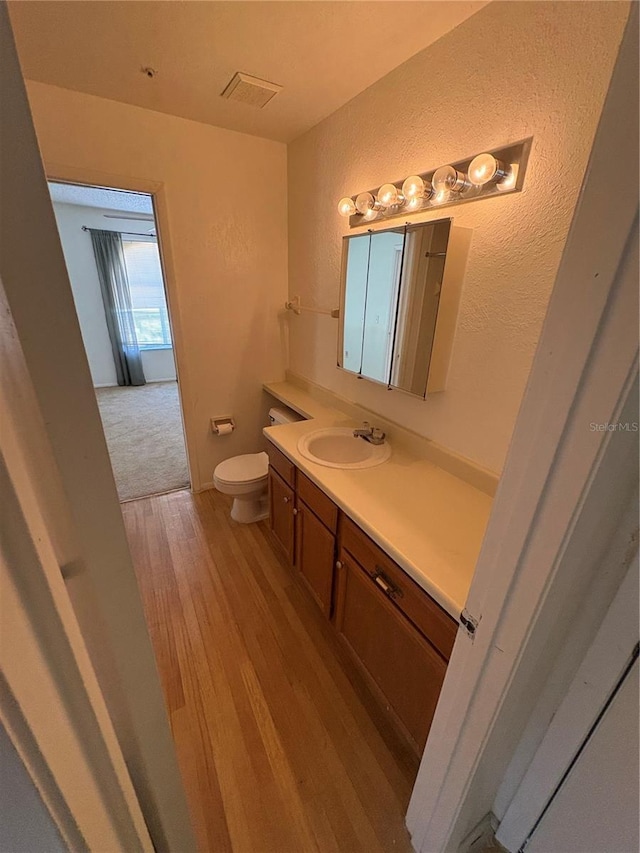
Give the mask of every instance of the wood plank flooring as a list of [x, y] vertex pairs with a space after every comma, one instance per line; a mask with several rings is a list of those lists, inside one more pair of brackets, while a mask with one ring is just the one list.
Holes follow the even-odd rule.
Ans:
[[375, 707], [369, 703], [367, 691], [328, 622], [292, 570], [287, 567], [273, 549], [267, 524], [240, 525], [230, 520], [228, 499], [213, 490], [196, 496], [185, 491], [142, 499], [122, 506], [143, 601], [161, 675], [175, 743], [200, 851], [247, 853], [334, 853], [410, 852], [411, 848], [403, 820], [417, 767], [415, 761], [380, 718], [374, 723]]

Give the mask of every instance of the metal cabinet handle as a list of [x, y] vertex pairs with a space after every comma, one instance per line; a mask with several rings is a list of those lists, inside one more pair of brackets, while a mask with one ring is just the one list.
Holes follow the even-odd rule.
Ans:
[[403, 595], [403, 591], [389, 580], [384, 574], [383, 570], [378, 566], [376, 566], [376, 571], [372, 577], [373, 580], [386, 595], [391, 598], [402, 597]]
[[299, 509], [294, 507], [293, 510], [293, 515], [296, 516], [297, 516], [300, 511]]
[[341, 569], [343, 568], [343, 563], [339, 560], [337, 560], [335, 564], [336, 569], [340, 570]]
[[288, 503], [290, 499], [288, 498], [290, 497], [285, 496], [283, 499], [284, 503]]

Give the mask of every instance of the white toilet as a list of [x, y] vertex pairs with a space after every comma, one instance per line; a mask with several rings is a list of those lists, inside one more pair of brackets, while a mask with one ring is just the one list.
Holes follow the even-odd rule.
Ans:
[[[238, 455], [225, 460], [217, 465], [214, 471], [214, 484], [217, 490], [234, 498], [230, 516], [236, 521], [242, 523], [256, 522], [268, 517], [267, 485], [268, 481], [268, 456], [266, 452]], [[297, 413], [284, 408], [274, 407], [269, 412], [270, 425], [290, 423], [302, 419]]]

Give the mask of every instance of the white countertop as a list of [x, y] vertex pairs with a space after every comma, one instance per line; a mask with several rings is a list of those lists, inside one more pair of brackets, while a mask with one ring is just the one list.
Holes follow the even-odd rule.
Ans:
[[288, 382], [264, 386], [267, 392], [310, 419], [300, 422], [264, 428], [264, 435], [316, 484], [456, 620], [464, 606], [491, 508], [492, 498], [478, 489], [402, 447], [391, 444], [392, 454], [388, 461], [373, 468], [357, 470], [328, 468], [307, 460], [297, 450], [297, 442], [303, 435], [323, 427], [360, 425], [338, 410], [320, 404], [304, 391]]

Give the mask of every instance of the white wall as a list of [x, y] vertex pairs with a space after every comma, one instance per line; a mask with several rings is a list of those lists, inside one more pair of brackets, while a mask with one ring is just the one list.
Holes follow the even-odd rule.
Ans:
[[[193, 488], [211, 487], [214, 465], [231, 455], [260, 450], [266, 409], [261, 383], [284, 377], [285, 357], [278, 317], [287, 296], [286, 148], [283, 144], [40, 83], [26, 83], [39, 142], [49, 177], [109, 184], [120, 188], [143, 189], [152, 183], [157, 186], [158, 223], [167, 275], [167, 283]], [[212, 415], [234, 415], [238, 427], [230, 437], [213, 437], [208, 424]]]
[[[114, 362], [105, 317], [99, 279], [90, 234], [82, 230], [82, 226], [144, 234], [148, 232], [153, 223], [136, 221], [128, 219], [104, 219], [104, 214], [114, 215], [114, 211], [66, 203], [54, 202], [53, 206], [71, 283], [76, 309], [94, 386], [99, 387], [117, 384]], [[176, 379], [173, 349], [161, 350], [142, 350], [143, 368], [146, 380], [150, 382]]]
[[[625, 2], [493, 2], [441, 39], [387, 75], [289, 146], [289, 289], [305, 303], [328, 309], [338, 306], [341, 241], [349, 226], [336, 210], [339, 199], [533, 134], [534, 138], [524, 192], [445, 209], [457, 225], [474, 228], [447, 389], [424, 402], [359, 380], [335, 368], [338, 322], [327, 317], [303, 313], [290, 319], [290, 366], [293, 371], [418, 432], [496, 472], [501, 469], [525, 385], [629, 7]], [[407, 219], [439, 218], [434, 214]]]

